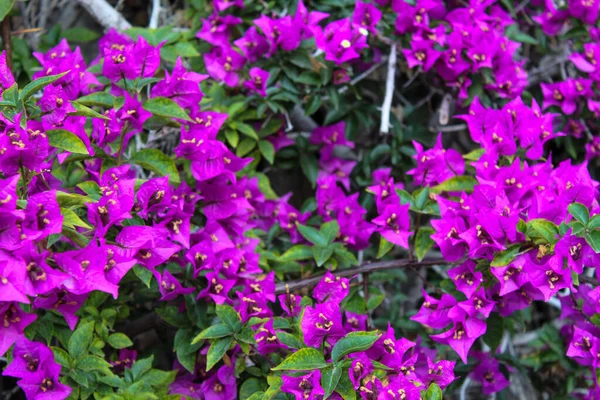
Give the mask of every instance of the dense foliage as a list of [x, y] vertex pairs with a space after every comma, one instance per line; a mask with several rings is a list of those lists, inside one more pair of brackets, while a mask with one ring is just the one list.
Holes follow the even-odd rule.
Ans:
[[0, 56], [0, 354], [5, 388], [15, 383], [27, 399], [320, 399], [411, 400], [463, 396], [470, 387], [485, 395], [509, 396], [509, 383], [524, 378], [532, 389], [554, 398], [600, 398], [600, 291], [596, 267], [600, 260], [600, 215], [598, 179], [600, 87], [599, 0], [546, 2], [406, 0], [335, 0], [293, 1], [191, 0], [185, 9], [189, 29], [135, 27], [121, 33], [111, 28], [97, 42], [97, 57], [86, 61], [58, 25], [44, 36], [38, 52], [31, 52], [23, 38], [12, 37], [13, 51]]

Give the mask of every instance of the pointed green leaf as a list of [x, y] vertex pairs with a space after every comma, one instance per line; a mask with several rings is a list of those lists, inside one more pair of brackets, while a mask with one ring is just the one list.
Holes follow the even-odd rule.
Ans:
[[586, 242], [591, 246], [596, 253], [600, 253], [600, 230], [589, 231], [585, 236]]
[[588, 208], [584, 205], [580, 203], [573, 203], [568, 206], [568, 210], [570, 214], [584, 225], [587, 225], [589, 221], [590, 216]]
[[312, 348], [303, 348], [291, 354], [277, 366], [271, 369], [278, 371], [278, 370], [283, 370], [304, 371], [324, 368], [330, 365], [325, 361], [323, 353], [316, 349]]
[[280, 256], [279, 255], [278, 261], [283, 262], [302, 260], [312, 259], [313, 255], [312, 248], [308, 246], [304, 245], [295, 245]]
[[201, 341], [201, 340], [222, 338], [223, 337], [232, 335], [234, 333], [233, 329], [229, 326], [224, 324], [217, 324], [211, 326], [204, 330], [199, 334], [192, 340], [191, 344], [195, 344]]
[[125, 334], [117, 332], [112, 334], [108, 336], [107, 341], [108, 344], [112, 347], [116, 349], [121, 349], [132, 346], [134, 344], [133, 343]]
[[71, 105], [72, 104], [76, 111], [71, 113], [69, 113], [69, 115], [78, 116], [83, 116], [95, 118], [98, 118], [106, 120], [110, 120], [110, 118], [106, 117], [107, 116], [101, 114], [86, 106], [75, 101], [71, 101]]
[[78, 358], [87, 352], [88, 349], [93, 337], [94, 322], [92, 321], [90, 322], [83, 322], [79, 324], [78, 328], [74, 331], [69, 340], [68, 345], [68, 349], [70, 356], [74, 358]]
[[327, 368], [322, 371], [321, 381], [321, 385], [325, 391], [323, 399], [326, 400], [333, 392], [337, 386], [342, 374], [343, 369], [344, 370], [340, 364], [335, 364], [328, 368]]
[[28, 84], [21, 90], [20, 97], [21, 100], [25, 101], [40, 90], [54, 82], [59, 79], [71, 71], [67, 71], [60, 74], [52, 75], [40, 78], [33, 81]]
[[446, 192], [463, 192], [472, 193], [474, 186], [478, 184], [478, 181], [474, 178], [470, 176], [455, 176], [432, 188], [431, 187], [431, 192], [435, 193]]
[[421, 227], [417, 232], [415, 240], [415, 253], [417, 257], [418, 261], [421, 261], [425, 256], [431, 247], [433, 246], [434, 242], [430, 236], [436, 232], [430, 227]]
[[218, 363], [223, 357], [229, 348], [233, 341], [233, 336], [223, 337], [212, 342], [207, 354], [207, 361], [206, 371], [208, 371]]
[[351, 353], [364, 351], [370, 348], [380, 336], [377, 332], [366, 332], [360, 331], [358, 332], [350, 332], [343, 338], [337, 342], [332, 351], [331, 357], [333, 362], [337, 362], [343, 357]]
[[88, 229], [92, 228], [80, 218], [75, 212], [70, 209], [66, 208], [61, 208], [61, 214], [63, 217], [63, 226], [65, 225], [70, 228], [72, 228], [75, 226], [83, 227]]
[[156, 97], [150, 99], [143, 104], [143, 108], [148, 111], [155, 115], [163, 117], [182, 119], [187, 121], [192, 122], [191, 118], [190, 118], [185, 110], [179, 106], [176, 102], [169, 98], [163, 97]]
[[221, 305], [216, 305], [216, 313], [223, 323], [228, 326], [235, 331], [239, 329], [241, 325], [241, 319], [239, 315], [235, 309], [228, 305], [225, 304]]
[[520, 243], [509, 247], [505, 250], [496, 253], [491, 263], [491, 267], [502, 267], [507, 265], [514, 260], [520, 251]]
[[273, 164], [274, 162], [275, 155], [275, 151], [274, 147], [272, 143], [266, 140], [262, 140], [258, 142], [258, 145], [260, 152], [270, 164]]
[[329, 247], [324, 247], [315, 245], [312, 249], [313, 255], [316, 262], [318, 267], [320, 267], [325, 264], [329, 258], [333, 255], [333, 248]]
[[85, 145], [81, 139], [73, 133], [64, 129], [55, 129], [46, 131], [45, 134], [48, 136], [49, 144], [54, 147], [60, 149], [73, 153], [89, 155], [89, 153]]
[[380, 239], [378, 251], [376, 258], [379, 259], [386, 255], [387, 253], [393, 249], [394, 245], [394, 244], [390, 242], [382, 236], [380, 236]]
[[339, 233], [340, 229], [339, 223], [335, 220], [334, 220], [327, 222], [322, 225], [320, 231], [323, 236], [324, 236], [328, 243], [333, 243]]
[[175, 165], [174, 161], [158, 149], [143, 149], [133, 155], [129, 161], [139, 165], [146, 169], [152, 171], [161, 176], [169, 176], [169, 180], [173, 183], [179, 183], [180, 179], [179, 174]]
[[320, 246], [325, 247], [329, 244], [325, 236], [321, 234], [318, 230], [310, 226], [302, 225], [298, 223], [296, 226], [301, 235], [307, 240], [312, 243]]

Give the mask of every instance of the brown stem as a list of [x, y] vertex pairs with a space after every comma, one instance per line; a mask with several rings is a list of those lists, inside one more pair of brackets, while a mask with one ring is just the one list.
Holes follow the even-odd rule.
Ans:
[[[441, 258], [432, 258], [430, 259], [425, 259], [420, 262], [412, 262], [409, 260], [394, 260], [378, 262], [368, 263], [352, 268], [333, 271], [333, 275], [340, 277], [353, 277], [357, 275], [379, 271], [404, 268], [412, 267], [413, 268], [419, 268], [437, 265], [441, 265], [460, 264], [462, 261], [450, 263]], [[285, 283], [281, 283], [276, 286], [276, 293], [281, 294], [286, 292], [286, 284], [290, 291], [316, 286], [324, 274], [320, 274], [315, 276], [308, 278]]]
[[12, 70], [13, 66], [12, 51], [11, 32], [11, 28], [10, 17], [7, 15], [1, 23], [1, 32], [3, 47], [6, 53], [6, 59], [7, 65], [9, 70]]
[[[368, 304], [369, 294], [369, 288], [368, 290], [369, 284], [369, 273], [364, 273], [363, 276], [363, 292], [365, 304]], [[369, 320], [371, 316], [369, 312], [367, 312], [366, 329], [370, 330], [369, 324]]]

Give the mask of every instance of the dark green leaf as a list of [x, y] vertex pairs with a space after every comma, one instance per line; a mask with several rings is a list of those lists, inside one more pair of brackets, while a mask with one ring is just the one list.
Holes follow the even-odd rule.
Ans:
[[487, 320], [487, 327], [485, 335], [483, 336], [483, 340], [491, 349], [492, 353], [494, 353], [502, 340], [504, 333], [504, 320], [497, 312], [493, 312]]
[[387, 253], [393, 249], [394, 245], [394, 244], [388, 241], [382, 236], [380, 236], [379, 246], [377, 255], [377, 259], [379, 259], [386, 255]]
[[4, 19], [8, 14], [11, 10], [14, 4], [15, 0], [4, 0], [0, 1], [0, 21]]
[[77, 99], [77, 103], [90, 107], [95, 106], [107, 108], [113, 108], [115, 101], [115, 97], [109, 93], [105, 92], [97, 92], [81, 97]]
[[76, 363], [76, 368], [77, 368], [83, 371], [97, 371], [105, 373], [103, 374], [111, 375], [112, 373], [110, 370], [111, 366], [108, 362], [97, 356], [89, 355], [79, 359]]
[[558, 234], [558, 227], [552, 222], [548, 220], [542, 219], [534, 219], [527, 222], [528, 228], [527, 234], [530, 238], [535, 239], [541, 238], [550, 243], [555, 243], [557, 239], [555, 238]]
[[356, 400], [356, 391], [347, 373], [343, 373], [341, 376], [335, 391], [336, 392], [341, 395], [344, 400]]
[[62, 36], [70, 42], [85, 43], [90, 42], [98, 38], [99, 38], [100, 34], [93, 30], [82, 27], [75, 27], [66, 29], [61, 32]]
[[227, 337], [221, 338], [214, 341], [211, 344], [207, 354], [207, 361], [206, 371], [208, 371], [218, 363], [223, 357], [229, 348], [233, 341], [232, 335]]
[[153, 275], [151, 271], [147, 268], [138, 264], [136, 264], [133, 268], [134, 274], [149, 288], [150, 288]]
[[237, 121], [231, 124], [232, 126], [243, 134], [256, 141], [260, 140], [254, 128], [248, 124]]
[[337, 342], [332, 351], [331, 358], [334, 363], [338, 361], [343, 357], [351, 353], [364, 351], [370, 348], [380, 335], [374, 332], [350, 332], [343, 338]]
[[239, 400], [246, 400], [250, 398], [254, 394], [263, 390], [261, 383], [257, 378], [251, 378], [244, 381], [241, 385], [239, 392]]
[[223, 324], [217, 324], [209, 327], [203, 331], [194, 338], [191, 343], [194, 344], [206, 339], [215, 339], [220, 338], [231, 335], [235, 332], [233, 330], [230, 326]]
[[311, 184], [313, 188], [315, 187], [319, 169], [317, 159], [313, 156], [305, 155], [300, 156], [300, 165], [302, 170], [304, 174]]
[[284, 344], [293, 349], [299, 349], [303, 347], [303, 346], [301, 342], [296, 336], [286, 332], [280, 331], [281, 332], [276, 332], [276, 335], [280, 342]]
[[236, 154], [238, 157], [242, 157], [246, 155], [252, 151], [256, 146], [257, 142], [254, 140], [247, 138], [241, 140], [236, 149]]
[[174, 162], [166, 155], [158, 149], [143, 149], [133, 155], [130, 160], [131, 162], [139, 165], [146, 169], [152, 171], [161, 176], [168, 176], [171, 183], [180, 183], [180, 177]]
[[600, 214], [596, 214], [598, 215], [593, 215], [588, 224], [588, 228], [592, 230], [599, 229], [600, 227]]
[[55, 361], [59, 364], [65, 367], [70, 368], [71, 364], [71, 358], [67, 352], [61, 348], [57, 347], [51, 347], [51, 349], [54, 355]]
[[110, 119], [104, 115], [101, 114], [86, 106], [75, 101], [72, 101], [71, 103], [73, 107], [74, 107], [76, 111], [71, 113], [69, 113], [69, 115], [78, 116], [83, 116], [108, 120]]
[[303, 348], [291, 354], [277, 366], [271, 369], [276, 370], [283, 370], [304, 371], [324, 368], [328, 366], [328, 364], [325, 360], [322, 352], [313, 348]]
[[89, 155], [89, 153], [85, 145], [81, 139], [73, 133], [69, 131], [62, 129], [55, 129], [53, 130], [49, 130], [45, 132], [48, 137], [50, 145], [58, 149], [61, 149], [73, 153]]

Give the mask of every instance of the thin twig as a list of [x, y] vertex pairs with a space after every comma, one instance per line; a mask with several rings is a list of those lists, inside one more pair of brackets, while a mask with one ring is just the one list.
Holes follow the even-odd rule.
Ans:
[[388, 67], [386, 83], [386, 90], [383, 105], [382, 103], [381, 117], [380, 134], [384, 135], [389, 133], [389, 129], [390, 113], [395, 84], [395, 76], [397, 57], [397, 50], [395, 45], [391, 46], [390, 54], [388, 60]]
[[[387, 270], [406, 268], [419, 268], [428, 267], [434, 265], [448, 265], [456, 263], [449, 263], [442, 258], [423, 259], [421, 262], [412, 262], [406, 259], [368, 263], [352, 268], [333, 271], [333, 275], [340, 277], [352, 277], [361, 274]], [[320, 274], [312, 277], [285, 283], [281, 283], [276, 286], [276, 293], [279, 294], [285, 293], [287, 284], [292, 291], [304, 288], [315, 287], [324, 275]]]
[[[349, 83], [350, 87], [355, 85], [359, 82], [366, 78], [370, 75], [386, 62], [385, 58], [384, 60], [373, 65], [363, 72], [352, 79]], [[337, 91], [340, 93], [345, 93], [348, 89], [349, 86], [343, 86]]]
[[131, 24], [114, 8], [105, 0], [77, 0], [81, 6], [85, 8], [91, 16], [95, 18], [101, 25], [108, 29], [110, 28], [114, 28], [121, 31], [131, 28]]

